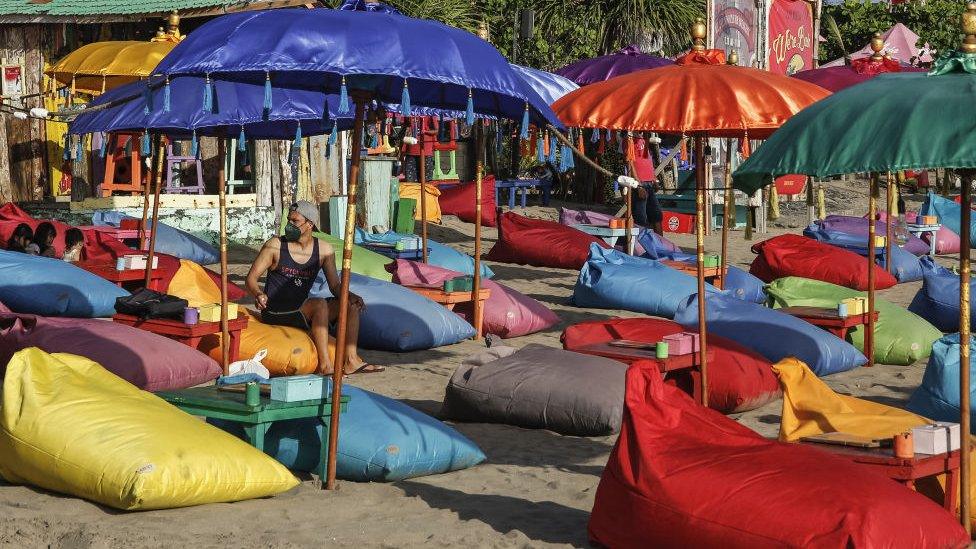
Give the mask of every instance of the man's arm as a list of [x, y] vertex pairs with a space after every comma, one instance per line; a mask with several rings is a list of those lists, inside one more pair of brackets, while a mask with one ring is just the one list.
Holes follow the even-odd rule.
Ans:
[[261, 289], [259, 285], [259, 279], [274, 265], [278, 251], [280, 247], [280, 241], [278, 237], [273, 237], [267, 241], [259, 252], [250, 269], [247, 275], [245, 285], [246, 289], [255, 299], [256, 306], [259, 310], [263, 310], [267, 304], [267, 297]]

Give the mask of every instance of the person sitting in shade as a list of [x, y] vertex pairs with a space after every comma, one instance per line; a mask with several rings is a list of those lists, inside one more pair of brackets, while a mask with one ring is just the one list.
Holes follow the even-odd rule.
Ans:
[[84, 234], [80, 229], [74, 228], [69, 228], [65, 234], [65, 250], [62, 259], [67, 262], [78, 262], [81, 258], [81, 253], [84, 246]]
[[[309, 331], [316, 346], [319, 360], [318, 373], [331, 376], [333, 368], [328, 349], [329, 327], [338, 317], [338, 298], [309, 298], [310, 291], [319, 271], [323, 270], [329, 287], [334, 297], [340, 294], [340, 280], [336, 266], [335, 252], [331, 245], [314, 237], [312, 233], [317, 230], [318, 209], [308, 201], [298, 201], [290, 207], [283, 237], [270, 238], [263, 246], [246, 277], [246, 288], [252, 295], [265, 323], [294, 327]], [[357, 348], [360, 314], [365, 308], [362, 298], [350, 292], [347, 322], [346, 374], [383, 372], [385, 367], [369, 364], [360, 357]], [[259, 286], [259, 279], [266, 274], [264, 291]]]
[[53, 243], [57, 235], [57, 231], [53, 224], [49, 222], [42, 222], [37, 227], [34, 233], [32, 241], [27, 247], [27, 253], [44, 257], [56, 258], [57, 256]]
[[25, 223], [20, 223], [14, 230], [7, 242], [7, 250], [16, 252], [27, 253], [27, 247], [30, 245], [34, 235], [31, 227]]

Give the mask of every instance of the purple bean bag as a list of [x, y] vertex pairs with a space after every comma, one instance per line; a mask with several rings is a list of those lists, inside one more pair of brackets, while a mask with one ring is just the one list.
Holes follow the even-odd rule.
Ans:
[[602, 226], [609, 226], [609, 220], [615, 217], [610, 214], [596, 212], [583, 210], [574, 210], [566, 208], [560, 208], [560, 217], [559, 222], [564, 225], [571, 226], [578, 224], [588, 224]]
[[[492, 280], [482, 279], [483, 287], [492, 290], [483, 311], [483, 328], [486, 333], [495, 334], [503, 338], [511, 338], [542, 331], [558, 323], [559, 317], [540, 302]], [[393, 275], [393, 280], [403, 285], [413, 285], [431, 287], [442, 287], [444, 281], [463, 275], [457, 272], [420, 262], [410, 261], [400, 259], [386, 266]], [[470, 322], [470, 304], [460, 304], [453, 310]]]
[[4, 373], [6, 365], [14, 353], [27, 347], [37, 347], [48, 353], [62, 352], [83, 356], [100, 364], [108, 370], [136, 386], [147, 391], [182, 389], [211, 381], [220, 375], [222, 369], [215, 361], [197, 350], [170, 339], [136, 328], [104, 320], [48, 317], [7, 312], [0, 314], [0, 374]]
[[[869, 228], [867, 218], [836, 215], [831, 215], [817, 222], [821, 232], [826, 234], [835, 233], [844, 233], [852, 237], [863, 237], [862, 239], [866, 244]], [[916, 236], [910, 236], [903, 248], [914, 255], [919, 256], [927, 254], [929, 250], [929, 245]], [[886, 235], [886, 223], [882, 221], [876, 221], [875, 228], [877, 235], [882, 236]], [[831, 242], [818, 238], [820, 240]]]

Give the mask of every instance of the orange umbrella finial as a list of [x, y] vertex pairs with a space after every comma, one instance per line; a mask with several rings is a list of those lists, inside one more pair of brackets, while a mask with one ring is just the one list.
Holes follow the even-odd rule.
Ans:
[[706, 49], [705, 40], [707, 33], [707, 27], [703, 18], [697, 18], [695, 23], [693, 24], [690, 32], [693, 42], [692, 51], [703, 51]]

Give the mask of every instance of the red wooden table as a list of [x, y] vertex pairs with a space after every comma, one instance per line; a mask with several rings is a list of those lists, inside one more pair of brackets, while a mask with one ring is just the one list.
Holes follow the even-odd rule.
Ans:
[[[406, 285], [405, 287], [433, 301], [442, 305], [449, 310], [454, 310], [456, 304], [473, 302], [471, 291], [462, 291], [446, 292], [441, 288], [433, 288], [422, 286], [416, 286]], [[480, 304], [478, 308], [479, 313], [474, 320], [473, 325], [478, 335], [482, 335], [484, 307], [487, 300], [490, 296], [490, 289], [486, 288], [480, 288], [478, 297]]]
[[899, 458], [894, 456], [891, 448], [862, 448], [810, 442], [800, 442], [800, 444], [813, 447], [869, 467], [914, 490], [915, 480], [945, 474], [947, 478], [943, 503], [945, 510], [955, 513], [956, 501], [959, 479], [960, 455], [958, 450], [949, 453], [936, 455], [924, 454], [917, 454], [912, 458]]
[[[124, 283], [128, 283], [137, 282], [142, 283], [145, 279], [145, 269], [136, 269], [116, 270], [114, 261], [80, 261], [73, 264], [83, 269], [116, 284], [118, 287], [123, 287]], [[162, 273], [157, 269], [153, 269], [150, 275], [150, 289], [157, 289], [162, 278]]]
[[[846, 339], [846, 335], [850, 328], [867, 324], [869, 317], [868, 313], [840, 317], [835, 308], [811, 307], [803, 306], [779, 308], [778, 311], [801, 319], [807, 322], [825, 329], [842, 339]], [[878, 322], [879, 312], [874, 311], [874, 322]]]
[[[704, 268], [704, 277], [706, 281], [720, 288], [724, 288], [724, 280], [728, 269], [717, 267], [708, 267]], [[660, 263], [679, 271], [697, 277], [697, 264], [671, 260], [660, 260]]]
[[[150, 319], [142, 320], [134, 316], [121, 314], [117, 314], [112, 317], [113, 321], [161, 335], [185, 344], [195, 349], [199, 347], [200, 341], [204, 336], [221, 333], [220, 322], [201, 322], [194, 325], [184, 324], [181, 320], [167, 319]], [[240, 344], [240, 333], [247, 326], [248, 318], [246, 312], [240, 311], [236, 319], [230, 319], [228, 323], [230, 337], [229, 360], [233, 362], [239, 360]]]
[[[660, 371], [666, 379], [668, 374], [674, 372], [687, 373], [691, 379], [691, 395], [699, 405], [702, 401], [700, 359], [701, 352], [678, 355], [671, 355], [667, 358], [661, 359], [656, 357], [656, 351], [652, 349], [643, 349], [623, 347], [612, 345], [610, 341], [590, 344], [574, 349], [575, 352], [608, 358], [630, 364], [639, 360], [648, 360], [656, 363]], [[706, 354], [709, 361], [714, 361], [714, 353], [711, 349]], [[654, 345], [648, 342], [649, 347]]]

